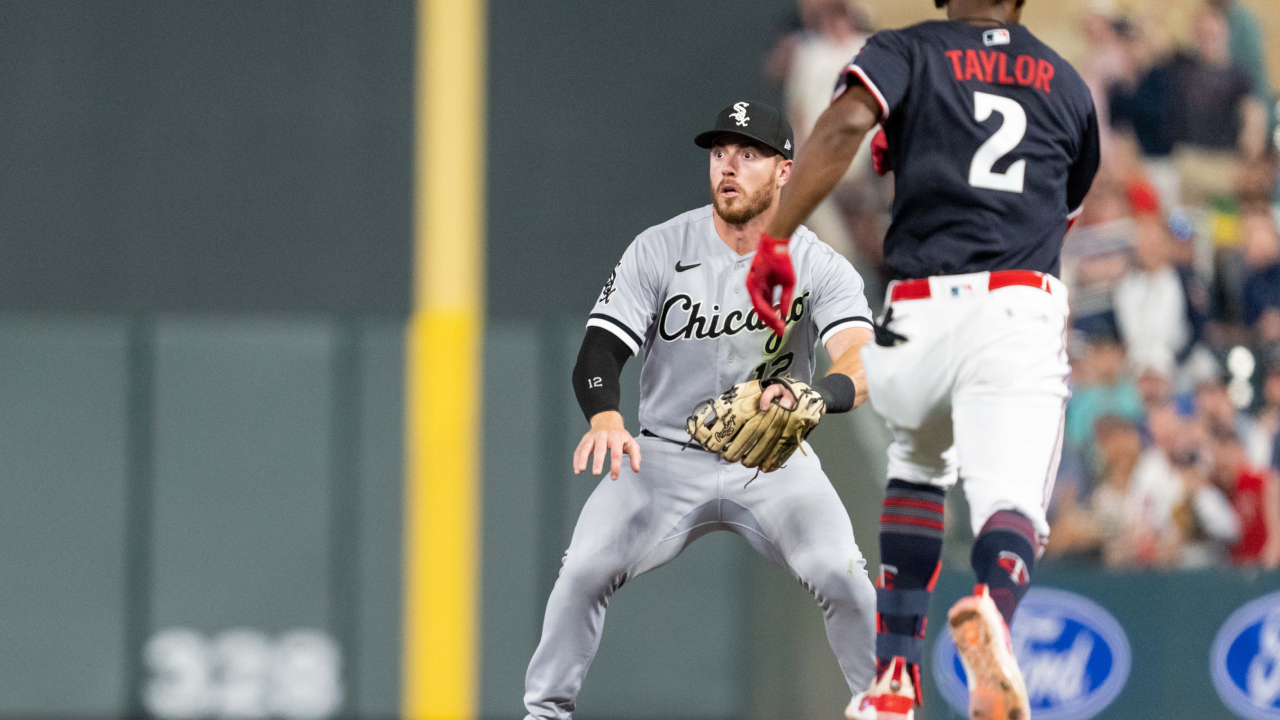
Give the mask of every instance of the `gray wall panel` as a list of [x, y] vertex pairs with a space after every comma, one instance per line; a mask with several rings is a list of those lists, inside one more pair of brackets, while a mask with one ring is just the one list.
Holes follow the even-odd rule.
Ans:
[[307, 0], [172, 2], [165, 0], [0, 1], [0, 153], [6, 160], [0, 167], [0, 236], [0, 309], [102, 313], [144, 310], [233, 312], [276, 311], [408, 314], [410, 303], [414, 6], [411, 0]]
[[4, 617], [0, 631], [0, 715], [112, 715], [122, 708], [124, 688], [125, 622], [126, 369], [127, 335], [123, 321], [23, 320], [0, 319], [0, 505], [0, 604]]
[[485, 334], [484, 395], [483, 516], [482, 663], [480, 710], [484, 717], [512, 717], [521, 714], [525, 670], [540, 635], [544, 599], [539, 594], [539, 518], [536, 509], [539, 501], [538, 467], [540, 428], [547, 416], [539, 401], [542, 373], [538, 361], [541, 336], [532, 324], [490, 326]]
[[357, 636], [359, 640], [355, 655], [358, 689], [356, 711], [364, 717], [391, 717], [399, 714], [402, 616], [402, 535], [404, 379], [404, 324], [399, 322], [371, 322], [363, 323], [361, 347], [361, 381], [362, 409], [360, 452], [359, 532], [360, 536]]
[[326, 628], [330, 620], [328, 603], [329, 433], [331, 334], [323, 324], [279, 321], [172, 320], [158, 325], [156, 346], [155, 485], [153, 620], [155, 627], [186, 626], [213, 632], [246, 625], [272, 634], [300, 626]]

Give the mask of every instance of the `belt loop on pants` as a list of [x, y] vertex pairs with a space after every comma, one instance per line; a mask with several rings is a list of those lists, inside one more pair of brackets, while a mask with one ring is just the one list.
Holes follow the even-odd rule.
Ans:
[[[986, 289], [988, 291], [1011, 286], [1023, 286], [1037, 288], [1050, 294], [1050, 276], [1037, 271], [1021, 270], [990, 271]], [[891, 282], [889, 292], [890, 302], [924, 299], [930, 299], [933, 295], [930, 278], [917, 278], [919, 279], [897, 280]]]

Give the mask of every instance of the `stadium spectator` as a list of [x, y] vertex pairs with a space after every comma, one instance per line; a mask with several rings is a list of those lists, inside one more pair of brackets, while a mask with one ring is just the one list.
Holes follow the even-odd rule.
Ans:
[[1131, 63], [1122, 34], [1126, 26], [1122, 23], [1116, 10], [1114, 0], [1091, 0], [1082, 17], [1081, 28], [1088, 49], [1076, 66], [1092, 93], [1100, 129], [1100, 140], [1105, 158], [1109, 143], [1110, 130], [1109, 92], [1111, 87], [1130, 74]]
[[1095, 423], [1104, 416], [1113, 416], [1130, 423], [1139, 423], [1144, 415], [1142, 401], [1134, 384], [1125, 378], [1127, 360], [1123, 347], [1116, 336], [1103, 334], [1091, 338], [1083, 356], [1075, 359], [1073, 367], [1073, 394], [1067, 408], [1065, 424], [1065, 440], [1068, 445], [1083, 452], [1086, 457], [1093, 457], [1094, 431]]
[[1158, 192], [1163, 207], [1174, 208], [1181, 205], [1180, 181], [1174, 161], [1174, 139], [1170, 116], [1170, 105], [1173, 100], [1171, 69], [1157, 54], [1147, 36], [1148, 32], [1135, 23], [1123, 22], [1118, 26], [1127, 72], [1108, 87], [1109, 123], [1116, 133], [1132, 135], [1140, 150], [1142, 169]]
[[1109, 414], [1096, 422], [1097, 443], [1101, 465], [1101, 483], [1093, 494], [1090, 505], [1098, 534], [1098, 540], [1104, 564], [1109, 567], [1165, 567], [1174, 565], [1178, 558], [1178, 536], [1172, 522], [1172, 513], [1179, 496], [1179, 487], [1173, 467], [1159, 447], [1143, 450], [1138, 429], [1130, 422]]
[[1183, 283], [1172, 262], [1173, 242], [1154, 190], [1148, 183], [1136, 180], [1130, 183], [1129, 194], [1134, 216], [1134, 251], [1135, 265], [1114, 291], [1114, 310], [1118, 326], [1131, 362], [1138, 368], [1157, 372], [1167, 377], [1172, 375], [1175, 357], [1184, 356], [1193, 338]]
[[1208, 0], [1209, 5], [1222, 14], [1228, 20], [1229, 54], [1232, 64], [1246, 72], [1251, 79], [1255, 94], [1259, 101], [1269, 105], [1272, 95], [1261, 25], [1255, 15], [1237, 0]]
[[1273, 509], [1268, 507], [1270, 479], [1265, 469], [1256, 471], [1249, 461], [1244, 446], [1232, 433], [1220, 433], [1214, 437], [1213, 452], [1214, 463], [1213, 482], [1228, 497], [1239, 520], [1239, 540], [1229, 548], [1232, 562], [1238, 565], [1259, 565], [1270, 559], [1264, 557], [1280, 538], [1277, 534]]
[[1270, 348], [1264, 361], [1263, 376], [1260, 384], [1261, 392], [1254, 431], [1248, 436], [1242, 438], [1251, 467], [1261, 469], [1269, 467], [1275, 441], [1280, 430], [1280, 348]]
[[1228, 549], [1240, 539], [1240, 520], [1224, 492], [1212, 482], [1213, 474], [1212, 460], [1208, 455], [1203, 427], [1189, 423], [1184, 432], [1179, 435], [1177, 448], [1168, 456], [1177, 479], [1177, 501], [1171, 512], [1171, 518], [1179, 533], [1177, 566], [1186, 569], [1198, 569], [1224, 565], [1229, 559]]
[[[794, 131], [797, 147], [805, 143], [817, 119], [830, 103], [834, 85], [833, 80], [860, 50], [870, 35], [865, 16], [843, 0], [805, 3], [813, 30], [801, 35], [794, 49], [785, 83], [785, 94], [788, 117]], [[820, 204], [806, 221], [806, 225], [825, 242], [849, 259], [874, 269], [880, 266], [884, 231], [887, 227], [887, 215], [882, 221], [880, 216], [888, 207], [881, 207], [880, 178], [873, 172], [869, 153], [862, 152], [834, 193]]]
[[853, 9], [842, 0], [829, 0], [811, 9], [815, 31], [803, 34], [798, 41], [786, 79], [785, 93], [788, 117], [793, 129], [797, 145], [803, 145], [818, 117], [830, 105], [834, 84], [834, 79], [861, 49], [868, 37], [867, 28], [861, 26]]
[[1253, 327], [1263, 343], [1270, 344], [1280, 341], [1280, 236], [1278, 236], [1274, 217], [1269, 208], [1259, 208], [1245, 213], [1241, 219], [1240, 227], [1243, 238], [1243, 257], [1246, 268], [1242, 294], [1243, 318], [1246, 324]]
[[1228, 435], [1238, 438], [1252, 436], [1258, 421], [1252, 416], [1240, 410], [1232, 400], [1226, 384], [1215, 378], [1201, 382], [1197, 387], [1195, 393], [1196, 421], [1206, 437], [1215, 437], [1221, 435]]
[[1198, 206], [1205, 206], [1214, 199], [1233, 195], [1242, 160], [1251, 161], [1261, 157], [1266, 147], [1266, 112], [1254, 95], [1253, 79], [1246, 72], [1231, 64], [1228, 22], [1222, 13], [1207, 6], [1197, 14], [1194, 26], [1195, 52], [1178, 54], [1171, 63], [1172, 96], [1169, 104], [1171, 131], [1175, 144], [1175, 160], [1179, 169], [1183, 202]]
[[[1169, 215], [1169, 232], [1174, 241], [1172, 248], [1172, 261], [1182, 284], [1192, 336], [1191, 342], [1193, 347], [1204, 341], [1206, 325], [1210, 318], [1212, 310], [1210, 295], [1210, 289], [1197, 269], [1196, 247], [1194, 240], [1194, 225], [1184, 212], [1178, 210]], [[1186, 358], [1181, 355], [1178, 359], [1181, 364]]]

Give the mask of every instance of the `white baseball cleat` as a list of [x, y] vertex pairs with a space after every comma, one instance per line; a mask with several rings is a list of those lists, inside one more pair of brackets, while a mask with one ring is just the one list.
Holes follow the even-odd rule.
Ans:
[[1009, 633], [1002, 616], [989, 595], [987, 585], [978, 585], [973, 595], [961, 599], [949, 611], [948, 618], [953, 638], [967, 676], [970, 696], [969, 714], [970, 720], [1030, 720], [1029, 701], [1024, 681], [1011, 648]]
[[914, 707], [916, 703], [915, 687], [909, 667], [904, 658], [895, 657], [869, 690], [855, 696], [846, 710], [845, 715], [848, 720], [914, 720]]

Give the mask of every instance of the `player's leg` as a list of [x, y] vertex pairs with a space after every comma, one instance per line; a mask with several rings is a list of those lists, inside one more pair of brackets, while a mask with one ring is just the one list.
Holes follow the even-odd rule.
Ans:
[[956, 442], [975, 539], [971, 561], [979, 582], [989, 586], [992, 598], [1008, 623], [1026, 590], [1040, 549], [1049, 536], [1045, 512], [1060, 455], [1069, 368], [1064, 351], [1065, 300], [1036, 289], [1016, 287], [995, 292], [987, 308], [969, 322], [970, 350], [958, 378], [952, 407]]
[[861, 701], [863, 714], [852, 707], [850, 717], [875, 717], [868, 708], [877, 707], [879, 717], [911, 717], [912, 708], [920, 703], [920, 671], [929, 602], [940, 570], [944, 531], [945, 493], [957, 481], [957, 466], [950, 419], [941, 403], [937, 412], [914, 429], [892, 427], [894, 437], [889, 450], [888, 480], [880, 521], [880, 571], [877, 581], [877, 682]]
[[885, 419], [894, 435], [888, 453], [888, 483], [881, 517], [876, 656], [879, 681], [858, 703], [866, 707], [850, 707], [850, 717], [876, 717], [878, 707], [880, 717], [907, 717], [918, 700], [919, 673], [928, 604], [941, 562], [945, 491], [957, 481], [957, 465], [949, 400], [955, 373], [949, 354], [956, 304], [943, 301], [911, 301], [895, 304], [893, 330], [908, 338], [904, 344], [893, 347], [872, 347], [864, 351], [870, 395], [877, 412]]
[[810, 447], [804, 446], [808, 456], [797, 452], [780, 470], [751, 479], [756, 472], [736, 465], [725, 477], [723, 518], [728, 528], [745, 538], [764, 556], [793, 574], [820, 604], [828, 640], [852, 693], [864, 690], [874, 678], [875, 590], [867, 574], [865, 560], [857, 545], [848, 514]]
[[632, 473], [625, 461], [618, 481], [602, 480], [583, 507], [559, 575], [547, 603], [541, 639], [526, 675], [525, 704], [531, 720], [569, 720], [575, 705], [575, 700], [598, 647], [609, 598], [627, 581], [674, 558], [687, 545], [692, 533], [673, 531], [698, 506], [714, 499], [718, 491], [717, 472], [720, 464], [715, 456], [696, 450], [682, 452], [679, 446], [652, 438], [639, 438], [644, 458], [641, 473]]
[[973, 718], [1025, 719], [1030, 711], [1023, 680], [1008, 640], [1008, 627], [1018, 603], [1028, 590], [1038, 552], [1049, 534], [1045, 511], [1059, 457], [1068, 372], [1064, 349], [1065, 300], [1033, 288], [1009, 288], [993, 293], [990, 300], [966, 325], [967, 346], [952, 405], [956, 440], [975, 537], [971, 562], [980, 584], [976, 595], [960, 600], [948, 615], [952, 633], [970, 677], [970, 713]]

